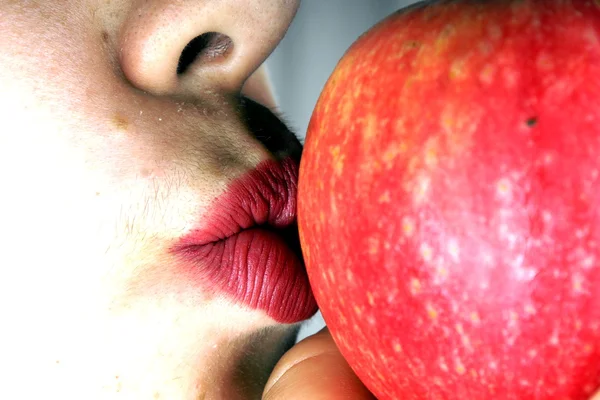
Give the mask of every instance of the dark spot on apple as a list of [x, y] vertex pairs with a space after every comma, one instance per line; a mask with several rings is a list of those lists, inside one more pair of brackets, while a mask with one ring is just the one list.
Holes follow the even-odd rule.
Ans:
[[410, 49], [415, 49], [419, 47], [420, 47], [421, 43], [419, 41], [413, 40], [407, 41], [405, 45]]
[[526, 123], [528, 127], [533, 127], [537, 124], [538, 120], [537, 117], [532, 117], [528, 119], [527, 119]]
[[109, 35], [107, 31], [103, 31], [102, 30], [101, 37], [103, 43], [108, 43], [109, 41]]

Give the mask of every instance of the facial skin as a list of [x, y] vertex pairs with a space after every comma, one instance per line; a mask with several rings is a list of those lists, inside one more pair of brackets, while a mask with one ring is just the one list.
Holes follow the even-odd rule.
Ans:
[[[2, 376], [0, 398], [121, 399], [259, 399], [271, 368], [294, 341], [297, 325], [281, 325], [261, 311], [248, 309], [222, 297], [209, 296], [186, 278], [178, 275], [168, 248], [209, 212], [211, 203], [234, 181], [267, 159], [299, 158], [300, 145], [289, 131], [266, 145], [253, 135], [245, 119], [252, 113], [239, 98], [244, 84], [282, 38], [298, 6], [298, 0], [0, 0], [0, 180], [2, 187], [0, 205], [0, 326], [0, 369]], [[233, 45], [219, 55], [219, 42], [179, 74], [176, 69], [184, 47], [194, 38], [210, 31], [229, 36]], [[270, 101], [257, 79], [246, 86], [262, 102]]]

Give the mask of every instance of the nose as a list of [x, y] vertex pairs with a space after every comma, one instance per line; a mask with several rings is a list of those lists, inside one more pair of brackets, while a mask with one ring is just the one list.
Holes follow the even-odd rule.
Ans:
[[241, 90], [244, 83], [268, 56], [283, 36], [298, 8], [299, 0], [140, 0], [132, 2], [134, 6], [129, 9], [119, 37], [119, 55], [121, 67], [127, 79], [136, 87], [150, 93], [158, 95], [196, 96], [200, 93], [223, 92], [235, 92]]

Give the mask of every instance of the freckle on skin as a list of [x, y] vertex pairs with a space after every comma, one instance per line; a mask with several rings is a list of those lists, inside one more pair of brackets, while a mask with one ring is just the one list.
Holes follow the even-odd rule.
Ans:
[[129, 121], [123, 116], [117, 113], [113, 116], [112, 121], [112, 122], [117, 129], [124, 131], [128, 129], [129, 125]]

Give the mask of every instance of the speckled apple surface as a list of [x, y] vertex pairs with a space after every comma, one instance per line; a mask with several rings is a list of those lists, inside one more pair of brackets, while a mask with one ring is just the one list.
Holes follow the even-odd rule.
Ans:
[[326, 84], [311, 120], [300, 170], [298, 214], [301, 239], [310, 279], [323, 316], [342, 352], [362, 380], [379, 399], [492, 399], [585, 400], [600, 384], [600, 266], [600, 3], [592, 0], [502, 1], [439, 1], [392, 15], [358, 40], [345, 55]]

